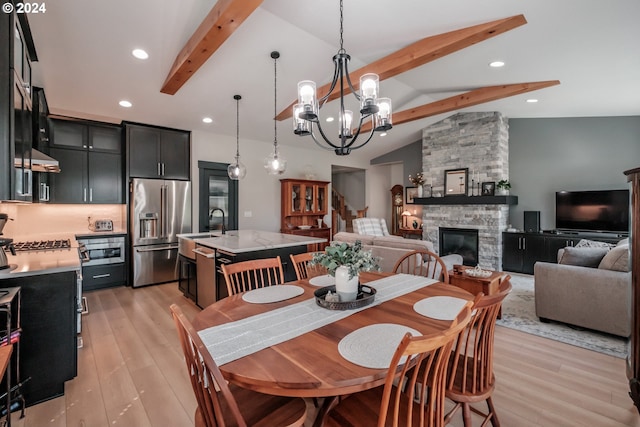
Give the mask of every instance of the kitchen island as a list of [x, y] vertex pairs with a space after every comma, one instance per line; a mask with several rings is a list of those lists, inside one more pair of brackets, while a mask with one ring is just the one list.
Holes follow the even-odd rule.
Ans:
[[[189, 239], [193, 241], [195, 248], [197, 268], [197, 281], [196, 304], [202, 308], [227, 296], [227, 291], [221, 265], [255, 259], [270, 258], [280, 256], [286, 281], [291, 281], [296, 279], [295, 271], [291, 263], [289, 254], [297, 254], [306, 252], [317, 245], [326, 242], [326, 239], [264, 231], [252, 230], [235, 230], [224, 233], [187, 234], [177, 235], [181, 239]], [[180, 254], [191, 258], [195, 255], [186, 249]]]

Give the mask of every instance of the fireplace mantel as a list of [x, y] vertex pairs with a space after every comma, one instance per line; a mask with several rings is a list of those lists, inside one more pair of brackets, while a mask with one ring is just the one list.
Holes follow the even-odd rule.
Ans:
[[511, 195], [495, 195], [493, 196], [453, 196], [418, 198], [414, 198], [414, 204], [423, 205], [518, 205], [518, 197]]

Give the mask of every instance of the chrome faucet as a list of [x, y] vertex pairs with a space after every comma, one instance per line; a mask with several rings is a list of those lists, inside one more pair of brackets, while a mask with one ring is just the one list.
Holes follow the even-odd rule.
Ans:
[[222, 225], [221, 230], [222, 228], [222, 234], [226, 234], [225, 223], [225, 215], [224, 211], [220, 208], [214, 208], [210, 210], [209, 215], [209, 219], [211, 220], [215, 211], [220, 211], [222, 214]]

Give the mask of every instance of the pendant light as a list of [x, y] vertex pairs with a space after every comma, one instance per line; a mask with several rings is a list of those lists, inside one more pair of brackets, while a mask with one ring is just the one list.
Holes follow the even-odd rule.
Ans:
[[[322, 148], [334, 150], [337, 155], [348, 155], [353, 150], [363, 147], [371, 140], [375, 132], [386, 132], [392, 128], [392, 114], [391, 99], [379, 97], [379, 76], [372, 73], [363, 74], [360, 78], [359, 91], [354, 88], [348, 70], [348, 64], [350, 58], [343, 46], [343, 0], [340, 0], [340, 48], [333, 58], [334, 66], [334, 75], [329, 88], [325, 95], [318, 100], [315, 82], [308, 80], [298, 82], [298, 103], [293, 106], [293, 126], [295, 135], [306, 136], [310, 135], [315, 143]], [[338, 115], [339, 123], [338, 142], [332, 142], [322, 127], [322, 122], [319, 117], [321, 108], [325, 106], [335, 88], [339, 88], [339, 110]], [[360, 118], [356, 118], [351, 110], [345, 109], [345, 96], [349, 90], [360, 104]], [[363, 124], [368, 120], [372, 121], [371, 130], [368, 135], [361, 135]], [[314, 126], [319, 132], [323, 142], [315, 135]]]
[[279, 52], [273, 51], [270, 56], [274, 59], [274, 116], [273, 120], [274, 126], [274, 148], [273, 153], [266, 157], [264, 161], [264, 166], [268, 174], [273, 175], [281, 175], [286, 169], [286, 159], [280, 155], [278, 151], [277, 134], [277, 118], [276, 120], [277, 112], [277, 60], [280, 56]]
[[236, 100], [236, 143], [237, 149], [235, 159], [235, 163], [228, 166], [228, 173], [229, 177], [233, 180], [238, 180], [243, 179], [246, 175], [246, 167], [240, 162], [239, 145], [239, 101], [242, 97], [239, 95], [234, 95], [234, 99]]

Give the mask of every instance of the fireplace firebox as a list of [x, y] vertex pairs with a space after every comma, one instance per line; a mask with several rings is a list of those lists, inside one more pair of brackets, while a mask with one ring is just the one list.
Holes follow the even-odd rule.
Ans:
[[439, 255], [443, 256], [451, 254], [458, 254], [462, 256], [463, 260], [463, 265], [475, 267], [478, 263], [478, 229], [451, 228], [439, 227]]

